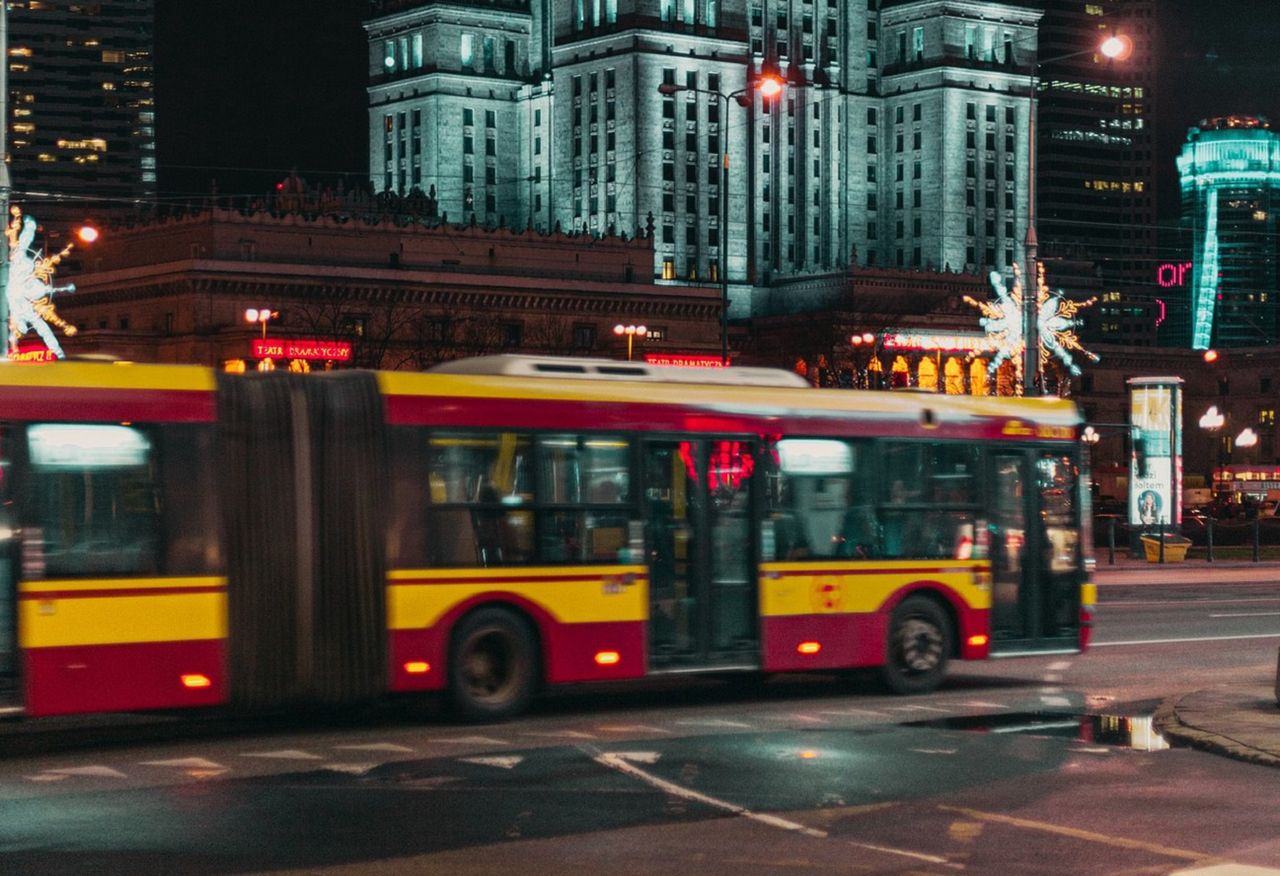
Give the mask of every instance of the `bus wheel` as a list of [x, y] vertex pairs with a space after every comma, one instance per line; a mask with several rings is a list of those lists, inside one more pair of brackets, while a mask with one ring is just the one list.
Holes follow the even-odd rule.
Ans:
[[521, 712], [527, 705], [534, 691], [537, 660], [534, 638], [525, 622], [508, 611], [500, 608], [485, 608], [466, 618], [455, 633], [450, 663], [450, 697], [456, 714], [466, 720], [480, 722], [504, 720]]
[[944, 677], [951, 646], [950, 624], [943, 610], [932, 600], [921, 597], [909, 597], [901, 602], [894, 610], [890, 618], [886, 660], [882, 670], [883, 681], [892, 692], [900, 694], [915, 694], [928, 692], [938, 687]]

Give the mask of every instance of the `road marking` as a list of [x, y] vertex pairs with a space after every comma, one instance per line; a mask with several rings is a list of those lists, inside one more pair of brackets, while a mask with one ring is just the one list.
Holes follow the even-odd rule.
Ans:
[[595, 735], [579, 731], [569, 730], [563, 730], [559, 731], [534, 732], [532, 731], [522, 732], [520, 735], [543, 738], [562, 738], [588, 740], [597, 738]]
[[1160, 644], [1189, 643], [1280, 638], [1280, 632], [1271, 634], [1259, 634], [1201, 637], [1160, 639], [1150, 640], [1132, 640], [1109, 642], [1099, 642], [1095, 641], [1090, 643], [1090, 648], [1128, 646]]
[[1198, 867], [1191, 869], [1181, 869], [1171, 874], [1171, 876], [1276, 876], [1280, 873], [1280, 869], [1232, 863], [1221, 863], [1202, 867]]
[[352, 775], [363, 776], [380, 765], [373, 763], [327, 763], [322, 766], [322, 769]]
[[919, 705], [906, 705], [902, 706], [892, 706], [887, 708], [892, 711], [912, 711], [916, 712], [923, 711], [950, 714], [951, 710], [943, 708], [932, 707]]
[[673, 731], [663, 728], [646, 725], [601, 725], [595, 729], [605, 732], [632, 733], [640, 733], [647, 732], [652, 733], [671, 734]]
[[1059, 696], [1041, 696], [1041, 702], [1047, 705], [1064, 706], [1068, 706], [1072, 704], [1067, 697]]
[[613, 756], [617, 757], [636, 763], [655, 764], [661, 757], [660, 753], [651, 751], [626, 751], [609, 753]]
[[360, 744], [338, 745], [334, 746], [335, 749], [341, 750], [364, 751], [378, 751], [400, 753], [413, 753], [414, 749], [402, 745], [391, 743], [371, 743], [369, 744]]
[[1270, 612], [1231, 613], [1208, 614], [1208, 618], [1223, 618], [1246, 617], [1280, 616], [1280, 611], [1274, 611]]
[[750, 810], [742, 806], [689, 789], [656, 776], [641, 769], [617, 754], [607, 753], [584, 749], [594, 761], [610, 769], [620, 772], [679, 798], [699, 803], [773, 827], [817, 838], [826, 838], [828, 833], [783, 818]]
[[676, 721], [676, 725], [691, 726], [726, 727], [750, 729], [752, 725], [740, 722], [722, 719], [689, 719]]
[[240, 753], [242, 757], [269, 758], [293, 760], [323, 760], [324, 758], [318, 755], [303, 751], [297, 750], [281, 750], [277, 751], [248, 753]]
[[1054, 672], [1064, 671], [1070, 668], [1073, 663], [1070, 661], [1056, 661], [1048, 665], [1047, 670]]
[[889, 718], [888, 713], [879, 711], [853, 708], [848, 709], [836, 710], [824, 710], [819, 713], [823, 715], [844, 716], [855, 716], [860, 715], [881, 718]]
[[980, 708], [987, 708], [1004, 709], [1009, 707], [1005, 704], [1001, 703], [996, 703], [985, 701], [966, 701], [959, 704], [962, 706]]
[[932, 749], [910, 748], [909, 751], [916, 753], [926, 754], [953, 755], [957, 753], [959, 749]]
[[481, 736], [466, 736], [462, 737], [440, 738], [431, 740], [432, 742], [448, 744], [462, 744], [503, 745], [511, 745], [507, 741]]
[[463, 762], [511, 770], [525, 759], [518, 755], [505, 756], [471, 757], [458, 758]]
[[939, 804], [939, 810], [962, 814], [975, 819], [1025, 828], [1121, 848], [1151, 852], [1165, 856], [1193, 861], [1203, 861], [1211, 857], [1203, 853], [1137, 840], [1103, 834], [1090, 831], [966, 808]]
[[1262, 602], [1275, 602], [1280, 601], [1277, 597], [1256, 597], [1252, 598], [1173, 600], [1130, 600], [1104, 601], [1100, 603], [1100, 607], [1126, 606], [1166, 606], [1173, 605], [1180, 606], [1214, 604], [1240, 604]]
[[140, 762], [140, 765], [169, 767], [183, 769], [197, 769], [204, 770], [219, 769], [223, 770], [227, 769], [224, 765], [199, 757]]
[[75, 767], [46, 770], [45, 773], [62, 776], [97, 777], [110, 778], [127, 778], [126, 774], [112, 768], [105, 766], [94, 765], [94, 766]]

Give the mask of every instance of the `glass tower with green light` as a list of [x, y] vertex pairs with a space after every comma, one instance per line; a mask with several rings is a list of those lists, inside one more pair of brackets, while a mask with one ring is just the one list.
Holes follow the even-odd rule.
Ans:
[[1278, 336], [1277, 292], [1278, 268], [1276, 208], [1280, 207], [1280, 140], [1264, 117], [1232, 116], [1205, 120], [1191, 129], [1177, 161], [1182, 193], [1182, 221], [1193, 242], [1193, 275], [1184, 333], [1193, 348], [1274, 345]]

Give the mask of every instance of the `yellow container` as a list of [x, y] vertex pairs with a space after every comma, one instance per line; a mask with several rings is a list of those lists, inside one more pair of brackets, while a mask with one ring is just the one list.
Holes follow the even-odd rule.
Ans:
[[[1164, 538], [1164, 559], [1165, 563], [1174, 562], [1181, 562], [1185, 560], [1188, 549], [1191, 545], [1191, 540], [1180, 536], [1172, 536]], [[1160, 563], [1160, 538], [1153, 536], [1140, 536], [1144, 548], [1146, 560], [1152, 563]]]

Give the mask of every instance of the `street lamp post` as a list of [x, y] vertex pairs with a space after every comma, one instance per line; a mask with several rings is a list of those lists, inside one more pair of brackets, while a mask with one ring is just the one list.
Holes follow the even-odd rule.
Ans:
[[[8, 0], [0, 0], [0, 61], [0, 117], [0, 222], [6, 230], [10, 220], [9, 215], [11, 184], [8, 162], [8, 135], [9, 125], [8, 92]], [[0, 361], [8, 358], [11, 338], [8, 293], [10, 264], [8, 239], [0, 241], [0, 329], [5, 336], [0, 344]]]
[[268, 308], [250, 308], [245, 310], [244, 315], [246, 322], [251, 323], [259, 323], [261, 326], [262, 340], [266, 340], [267, 327], [268, 323], [273, 319], [279, 316], [279, 313]]
[[[659, 94], [670, 96], [682, 91], [712, 95], [723, 102], [724, 109], [720, 123], [721, 163], [718, 219], [719, 225], [719, 256], [716, 270], [721, 292], [721, 313], [720, 324], [721, 346], [721, 362], [724, 367], [730, 364], [728, 344], [728, 317], [729, 305], [727, 259], [728, 231], [729, 169], [728, 119], [730, 103], [736, 101], [743, 107], [750, 106], [750, 99], [746, 96], [753, 91], [752, 85], [727, 94], [719, 90], [705, 89], [662, 82], [658, 87]], [[782, 80], [772, 75], [764, 75], [757, 80], [754, 89], [768, 99], [781, 93], [783, 87]]]
[[1036, 205], [1037, 129], [1038, 101], [1036, 93], [1039, 71], [1043, 65], [1091, 54], [1101, 54], [1110, 60], [1125, 60], [1132, 54], [1133, 44], [1130, 37], [1114, 34], [1104, 40], [1095, 48], [1065, 54], [1034, 62], [1030, 79], [1028, 129], [1028, 213], [1025, 244], [1026, 269], [1023, 280], [1023, 369], [1024, 395], [1033, 395], [1040, 391], [1040, 346], [1038, 316], [1039, 301], [1038, 242], [1036, 227], [1037, 209]]
[[627, 340], [627, 360], [631, 362], [633, 351], [633, 342], [636, 336], [647, 337], [647, 328], [645, 325], [621, 324], [616, 324], [613, 330], [615, 334], [621, 336], [625, 335]]

